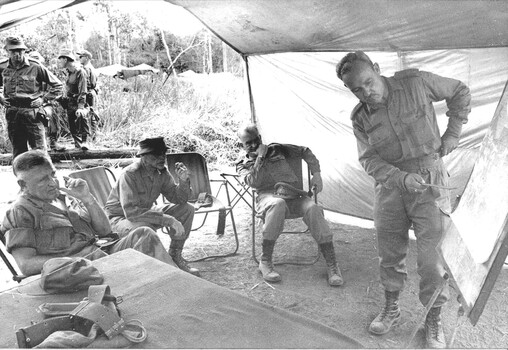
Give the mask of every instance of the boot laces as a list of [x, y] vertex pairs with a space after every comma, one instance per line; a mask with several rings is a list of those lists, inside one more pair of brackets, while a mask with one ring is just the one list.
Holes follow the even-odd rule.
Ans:
[[428, 317], [427, 322], [427, 324], [430, 334], [433, 339], [438, 339], [439, 337], [440, 319], [439, 315], [436, 315], [431, 312]]
[[396, 316], [398, 312], [398, 305], [396, 300], [388, 299], [387, 298], [384, 308], [381, 309], [380, 316], [381, 320], [383, 320], [386, 318], [392, 318]]

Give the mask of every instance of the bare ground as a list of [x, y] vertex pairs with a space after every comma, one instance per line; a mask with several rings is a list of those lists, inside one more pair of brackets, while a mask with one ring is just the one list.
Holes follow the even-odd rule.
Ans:
[[[330, 326], [355, 339], [368, 348], [425, 348], [423, 325], [417, 325], [417, 320], [424, 310], [418, 299], [418, 280], [416, 272], [415, 242], [411, 241], [408, 260], [409, 276], [407, 285], [401, 296], [402, 322], [390, 332], [382, 336], [371, 335], [368, 331], [369, 322], [378, 314], [383, 302], [383, 290], [379, 283], [378, 264], [375, 236], [375, 230], [338, 223], [330, 223], [334, 236], [334, 243], [338, 261], [346, 283], [340, 287], [329, 287], [326, 281], [326, 268], [322, 257], [316, 264], [303, 266], [289, 265], [279, 265], [275, 268], [282, 276], [282, 282], [270, 285], [264, 282], [251, 255], [251, 221], [250, 210], [245, 203], [240, 203], [233, 209], [239, 238], [239, 252], [232, 257], [212, 259], [191, 264], [201, 270], [202, 278], [235, 291], [255, 300], [293, 312]], [[508, 270], [504, 269], [501, 273], [479, 322], [473, 327], [467, 318], [457, 319], [458, 304], [456, 291], [452, 290], [452, 299], [443, 309], [445, 334], [448, 343], [454, 348], [507, 348], [508, 344]], [[216, 214], [210, 214], [204, 227], [192, 233], [183, 253], [189, 260], [233, 251], [236, 246], [229, 216], [225, 236], [219, 237], [215, 234]], [[282, 259], [297, 259], [303, 261], [317, 252], [317, 245], [308, 234], [284, 235], [277, 241], [275, 251], [276, 261]], [[8, 198], [12, 199], [16, 192], [16, 185], [9, 167], [1, 167], [0, 174], [2, 193], [0, 197], [0, 211], [6, 210]], [[0, 291], [14, 285], [5, 266], [0, 264]], [[302, 227], [299, 220], [288, 222], [291, 227]], [[169, 239], [161, 233], [161, 238], [165, 245], [169, 245]], [[418, 330], [413, 340], [409, 341], [415, 326]], [[203, 216], [197, 215], [195, 221], [199, 221]], [[211, 178], [217, 178], [218, 174], [213, 173]]]

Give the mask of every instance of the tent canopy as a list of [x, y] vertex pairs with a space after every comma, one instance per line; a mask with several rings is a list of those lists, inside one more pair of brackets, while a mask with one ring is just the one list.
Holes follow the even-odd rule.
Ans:
[[192, 13], [221, 38], [240, 53], [247, 55], [287, 52], [310, 51], [314, 52], [358, 50], [371, 51], [403, 51], [466, 48], [502, 47], [508, 46], [508, 6], [505, 1], [473, 0], [321, 0], [317, 1], [297, 0], [259, 0], [253, 1], [207, 0], [166, 0], [184, 7]]
[[[357, 159], [356, 145], [349, 116], [357, 101], [335, 75], [335, 65], [347, 51], [364, 50], [380, 65], [382, 74], [388, 76], [401, 69], [418, 68], [461, 80], [470, 87], [472, 94], [472, 112], [466, 125], [458, 149], [445, 159], [454, 184], [460, 188], [455, 194], [460, 194], [467, 180], [476, 159], [476, 154], [492, 118], [508, 76], [508, 2], [495, 0], [421, 0], [417, 1], [397, 0], [255, 0], [165, 0], [170, 3], [186, 8], [220, 38], [243, 56], [246, 62], [252, 117], [259, 125], [265, 142], [281, 142], [305, 145], [311, 148], [321, 161], [325, 191], [319, 198], [325, 208], [362, 217], [372, 217], [373, 181], [360, 166]], [[83, 1], [50, 0], [18, 1], [6, 0], [0, 8], [0, 30], [59, 8], [79, 3]], [[435, 105], [441, 132], [446, 128], [446, 105], [442, 102]]]

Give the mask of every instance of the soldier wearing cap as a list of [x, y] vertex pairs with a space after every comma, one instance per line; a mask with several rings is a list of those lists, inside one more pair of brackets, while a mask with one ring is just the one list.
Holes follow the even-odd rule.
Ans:
[[329, 286], [341, 286], [344, 282], [336, 260], [333, 242], [333, 235], [324, 217], [323, 209], [310, 198], [295, 187], [298, 179], [288, 163], [287, 158], [300, 158], [306, 162], [312, 174], [311, 182], [317, 193], [321, 191], [323, 186], [319, 161], [309, 148], [295, 145], [273, 143], [268, 145], [263, 144], [261, 136], [255, 124], [250, 124], [238, 130], [238, 136], [247, 154], [237, 162], [236, 167], [238, 175], [242, 176], [245, 183], [256, 190], [258, 194], [256, 198], [256, 209], [258, 217], [262, 217], [264, 221], [263, 229], [262, 254], [259, 264], [259, 269], [265, 281], [272, 282], [281, 282], [281, 276], [274, 268], [272, 257], [276, 241], [283, 230], [286, 214], [298, 214], [302, 216], [325, 259], [327, 266], [327, 278]]
[[93, 139], [95, 139], [97, 127], [100, 119], [97, 113], [96, 107], [97, 99], [97, 75], [95, 69], [91, 63], [92, 55], [89, 51], [85, 50], [80, 51], [76, 54], [79, 58], [80, 62], [87, 73], [87, 92], [86, 101], [90, 110], [90, 120], [91, 134]]
[[[27, 48], [20, 37], [8, 37], [4, 48], [10, 56], [8, 60], [0, 62], [0, 70], [2, 78], [0, 84], [0, 102], [6, 109], [6, 115], [8, 134], [12, 147], [13, 158], [28, 150], [28, 145], [33, 149], [46, 150], [45, 129], [43, 122], [38, 113], [46, 102], [53, 100], [62, 94], [62, 83], [45, 67], [36, 60], [30, 58], [25, 55]], [[44, 83], [48, 88], [44, 90]]]
[[[40, 110], [40, 112], [44, 111], [43, 118], [44, 116], [46, 120], [45, 125], [46, 129], [46, 133], [49, 139], [49, 148], [54, 151], [58, 151], [60, 152], [66, 150], [65, 146], [57, 142], [58, 137], [60, 130], [59, 116], [55, 109], [53, 103], [55, 102], [51, 101], [47, 102], [43, 105], [43, 110]], [[39, 63], [44, 64], [45, 60], [44, 57], [37, 51], [33, 50], [28, 52], [28, 56], [38, 61]], [[43, 91], [47, 91], [47, 84], [43, 83]]]
[[[182, 256], [182, 251], [186, 240], [189, 236], [194, 216], [194, 207], [187, 203], [191, 193], [189, 174], [186, 166], [182, 163], [176, 163], [177, 183], [166, 167], [166, 155], [167, 147], [162, 137], [143, 139], [139, 144], [139, 150], [137, 154], [141, 160], [128, 166], [119, 178], [112, 190], [105, 206], [105, 210], [111, 223], [112, 229], [122, 237], [134, 229], [140, 227], [148, 227], [154, 230], [164, 227], [170, 227], [169, 233], [171, 241], [168, 253], [179, 268], [195, 275], [199, 275], [199, 271], [189, 266], [187, 262]], [[153, 205], [161, 194], [170, 202], [169, 204]]]
[[92, 147], [87, 143], [90, 133], [89, 112], [86, 107], [87, 83], [87, 74], [85, 69], [77, 62], [75, 57], [71, 50], [64, 49], [59, 53], [58, 60], [59, 68], [66, 70], [68, 74], [66, 82], [66, 97], [63, 101], [63, 107], [66, 109], [68, 118], [70, 131], [73, 138], [75, 147], [80, 148], [85, 151]]

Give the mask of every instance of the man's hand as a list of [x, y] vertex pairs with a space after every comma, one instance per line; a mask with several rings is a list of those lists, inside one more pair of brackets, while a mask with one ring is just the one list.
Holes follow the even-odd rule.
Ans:
[[184, 163], [178, 162], [175, 163], [175, 168], [177, 176], [178, 176], [179, 180], [184, 181], [188, 181], [189, 177], [189, 172]]
[[1, 104], [6, 108], [10, 107], [10, 103], [7, 98], [5, 98], [1, 93], [0, 96], [0, 104]]
[[410, 173], [405, 177], [404, 182], [406, 189], [409, 192], [416, 193], [420, 193], [426, 190], [427, 187], [420, 185], [425, 183], [424, 179], [418, 174], [414, 173]]
[[265, 157], [268, 149], [268, 146], [264, 144], [260, 144], [257, 149], [256, 152], [258, 157]]
[[77, 109], [75, 113], [77, 117], [81, 118], [85, 118], [87, 116], [88, 112], [85, 108], [80, 108], [78, 109]]
[[317, 173], [314, 173], [312, 178], [311, 181], [311, 186], [316, 188], [316, 193], [320, 193], [323, 189], [323, 184], [320, 172], [315, 172]]
[[178, 238], [183, 238], [185, 234], [185, 231], [183, 225], [177, 220], [173, 220], [172, 224], [170, 225], [169, 226], [175, 230], [175, 237]]
[[42, 106], [43, 104], [43, 99], [40, 97], [37, 98], [31, 102], [30, 107], [34, 108], [38, 108]]
[[447, 135], [442, 135], [444, 136], [440, 139], [442, 144], [440, 150], [440, 156], [443, 157], [447, 155], [457, 148], [459, 140], [459, 138]]
[[82, 201], [85, 205], [90, 202], [94, 200], [93, 196], [90, 192], [89, 187], [86, 181], [82, 179], [77, 179], [71, 178], [64, 176], [65, 187], [60, 187], [60, 191], [65, 193]]

